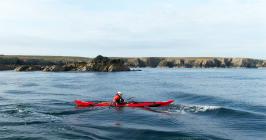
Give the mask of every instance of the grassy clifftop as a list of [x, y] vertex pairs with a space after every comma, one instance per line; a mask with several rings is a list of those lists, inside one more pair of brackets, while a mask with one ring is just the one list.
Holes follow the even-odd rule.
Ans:
[[61, 56], [35, 56], [17, 55], [0, 55], [0, 64], [5, 65], [60, 65], [69, 63], [82, 62], [86, 62], [91, 60], [90, 58], [80, 57]]

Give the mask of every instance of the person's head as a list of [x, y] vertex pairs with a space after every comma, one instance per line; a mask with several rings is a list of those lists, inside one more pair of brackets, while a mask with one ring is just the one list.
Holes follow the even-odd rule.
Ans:
[[117, 94], [117, 95], [122, 96], [123, 95], [122, 92], [118, 91]]

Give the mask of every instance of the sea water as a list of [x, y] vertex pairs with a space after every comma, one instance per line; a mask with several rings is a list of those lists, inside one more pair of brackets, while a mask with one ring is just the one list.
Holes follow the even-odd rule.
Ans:
[[[158, 139], [162, 140], [179, 139], [215, 139], [266, 140], [266, 69], [190, 69], [146, 68], [141, 71], [105, 73], [99, 72], [86, 72], [82, 73], [72, 72], [26, 72], [0, 71], [0, 139], [49, 139], [119, 139], [123, 140], [128, 139]], [[172, 105], [166, 107], [154, 108], [126, 108], [104, 107], [79, 108], [75, 107], [74, 100], [79, 99], [90, 101], [111, 101], [116, 91], [122, 91], [125, 99], [132, 97], [131, 101], [162, 101], [170, 99], [176, 100]]]

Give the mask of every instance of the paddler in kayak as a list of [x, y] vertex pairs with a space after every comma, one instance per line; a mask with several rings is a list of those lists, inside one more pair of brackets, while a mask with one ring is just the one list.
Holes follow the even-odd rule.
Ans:
[[123, 96], [122, 92], [118, 91], [113, 98], [113, 103], [114, 105], [123, 104], [124, 102], [124, 100], [122, 96]]

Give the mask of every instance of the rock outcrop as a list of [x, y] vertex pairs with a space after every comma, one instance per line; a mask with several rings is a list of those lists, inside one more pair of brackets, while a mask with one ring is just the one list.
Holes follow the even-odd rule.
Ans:
[[111, 59], [107, 57], [104, 57], [100, 55], [98, 56], [91, 61], [87, 66], [88, 71], [93, 71], [108, 72], [125, 71], [130, 71], [130, 68], [125, 64], [124, 60], [120, 59]]

